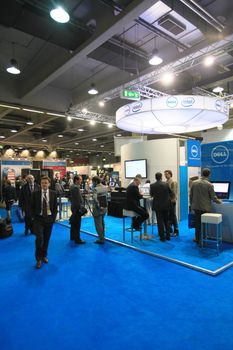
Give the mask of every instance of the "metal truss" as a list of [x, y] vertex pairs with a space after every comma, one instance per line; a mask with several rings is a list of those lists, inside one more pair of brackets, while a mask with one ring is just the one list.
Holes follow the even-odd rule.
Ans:
[[209, 55], [214, 55], [216, 58], [232, 50], [233, 42], [233, 35], [230, 35], [225, 38], [219, 41], [209, 45], [204, 48], [179, 59], [153, 71], [144, 75], [140, 76], [133, 80], [123, 85], [117, 87], [103, 94], [97, 96], [83, 103], [74, 106], [79, 110], [83, 108], [93, 108], [98, 101], [104, 101], [106, 102], [119, 97], [122, 90], [126, 88], [134, 90], [138, 87], [147, 87], [157, 82], [162, 78], [163, 74], [167, 72], [178, 73], [182, 72], [191, 68], [197, 66], [203, 62], [203, 58]]
[[196, 87], [192, 89], [194, 95], [195, 94], [196, 94], [204, 96], [208, 96], [218, 98], [224, 100], [226, 103], [231, 104], [233, 101], [233, 96], [232, 94], [230, 95], [226, 93], [218, 94], [214, 94], [216, 93], [211, 92], [200, 87]]
[[74, 119], [82, 120], [87, 121], [91, 121], [93, 120], [97, 122], [98, 123], [110, 124], [115, 125], [115, 116], [104, 115], [99, 113], [87, 111], [80, 110], [74, 106], [73, 106], [69, 108], [69, 109], [66, 113], [66, 115], [71, 117]]

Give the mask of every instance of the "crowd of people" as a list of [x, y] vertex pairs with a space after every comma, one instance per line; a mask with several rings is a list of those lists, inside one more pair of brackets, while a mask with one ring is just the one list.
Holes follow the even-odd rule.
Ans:
[[[93, 216], [98, 238], [95, 242], [97, 244], [104, 244], [104, 238], [105, 230], [104, 217], [107, 211], [107, 206], [108, 178], [95, 176], [92, 179], [88, 177], [83, 185], [83, 181], [82, 177], [77, 175], [68, 177], [65, 182], [57, 172], [53, 184], [53, 189], [51, 189], [51, 181], [49, 177], [45, 176], [41, 178], [40, 185], [36, 183], [33, 175], [27, 175], [25, 179], [21, 178], [19, 188], [12, 186], [11, 181], [6, 179], [3, 184], [2, 189], [3, 200], [5, 201], [7, 215], [6, 219], [10, 224], [11, 220], [11, 206], [17, 198], [24, 217], [25, 225], [25, 235], [32, 233], [36, 235], [35, 248], [36, 267], [39, 269], [43, 262], [48, 264], [48, 247], [53, 225], [56, 219], [58, 208], [58, 199], [64, 192], [64, 187], [69, 186], [69, 198], [71, 203], [70, 230], [70, 240], [78, 244], [85, 244], [85, 241], [80, 237], [81, 219], [87, 212], [84, 193], [87, 197], [92, 191], [92, 208], [89, 207], [90, 211]], [[155, 212], [160, 240], [163, 242], [170, 239], [170, 237], [179, 235], [178, 221], [176, 214], [176, 207], [178, 187], [177, 182], [172, 179], [172, 170], [164, 170], [164, 176], [167, 181], [163, 181], [161, 171], [155, 174], [155, 182], [151, 184], [148, 179], [143, 187], [148, 186], [152, 203], [151, 209]], [[195, 242], [200, 244], [201, 226], [201, 214], [211, 211], [211, 201], [222, 203], [215, 194], [213, 187], [209, 181], [210, 169], [203, 169], [201, 178], [193, 181], [190, 190], [190, 204], [191, 208], [195, 213], [196, 224], [195, 229]], [[133, 229], [137, 230], [141, 230], [142, 223], [146, 220], [151, 221], [150, 214], [147, 206], [143, 206], [140, 201], [143, 197], [143, 193], [140, 189], [142, 178], [138, 173], [126, 189], [126, 199], [125, 208], [134, 211], [137, 215], [133, 217], [132, 224]]]

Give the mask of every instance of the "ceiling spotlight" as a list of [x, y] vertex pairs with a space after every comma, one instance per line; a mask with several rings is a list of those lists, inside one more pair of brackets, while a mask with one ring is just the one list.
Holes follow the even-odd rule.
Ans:
[[225, 88], [221, 87], [217, 86], [219, 87], [215, 87], [212, 91], [215, 93], [221, 93], [224, 89]]
[[61, 134], [57, 136], [60, 138], [63, 138], [63, 135]]
[[93, 83], [92, 82], [90, 89], [88, 90], [88, 94], [94, 95], [98, 94], [98, 90], [95, 88], [95, 84]]
[[10, 63], [11, 65], [6, 69], [8, 73], [17, 75], [21, 73], [20, 69], [18, 68], [18, 64], [16, 60], [15, 59], [11, 59]]
[[152, 56], [149, 61], [149, 64], [152, 65], [158, 65], [162, 63], [163, 61], [163, 59], [159, 56], [158, 51], [159, 50], [155, 48], [152, 52]]
[[174, 81], [175, 77], [173, 73], [168, 73], [170, 72], [166, 73], [162, 76], [161, 80], [164, 85], [169, 85]]
[[90, 125], [95, 125], [96, 123], [96, 121], [92, 120], [90, 121]]
[[99, 101], [99, 103], [98, 103], [100, 107], [104, 107], [105, 105], [104, 101]]
[[83, 113], [87, 113], [89, 111], [85, 108], [83, 108], [82, 111]]
[[42, 142], [47, 142], [47, 140], [46, 139], [42, 139]]
[[17, 133], [17, 130], [16, 129], [12, 129], [11, 132], [13, 133]]
[[219, 131], [223, 130], [223, 125], [218, 125], [217, 128]]
[[100, 145], [101, 148], [105, 147], [103, 146], [105, 145]]
[[26, 122], [27, 125], [33, 125], [35, 124], [31, 121]]
[[95, 138], [93, 138], [92, 141], [97, 141], [97, 139]]
[[206, 57], [205, 57], [204, 61], [204, 65], [207, 67], [211, 66], [211, 64], [212, 66], [215, 60], [216, 59], [212, 56], [208, 56]]
[[0, 135], [0, 139], [4, 139], [5, 137], [6, 136]]
[[79, 143], [77, 142], [75, 142], [75, 145], [79, 145]]
[[118, 134], [115, 136], [120, 137], [122, 136], [122, 134]]
[[57, 22], [61, 23], [65, 23], [69, 22], [70, 18], [69, 14], [61, 7], [58, 7], [50, 11], [50, 14], [51, 18]]
[[83, 128], [79, 128], [78, 130], [79, 132], [83, 132], [85, 130]]
[[72, 119], [69, 115], [67, 118], [67, 121], [72, 121]]

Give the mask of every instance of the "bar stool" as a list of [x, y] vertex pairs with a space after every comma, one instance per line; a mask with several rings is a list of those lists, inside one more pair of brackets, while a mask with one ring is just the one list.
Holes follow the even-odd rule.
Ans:
[[[123, 209], [123, 241], [125, 241], [125, 232], [131, 232], [131, 242], [133, 242], [133, 234], [136, 230], [133, 227], [132, 221], [134, 217], [138, 217], [139, 215], [135, 212], [131, 210], [129, 210]], [[131, 227], [126, 228], [125, 225], [125, 219], [126, 217], [130, 217], [131, 219]], [[140, 229], [140, 240], [142, 240], [142, 229]]]
[[203, 249], [203, 243], [213, 241], [214, 237], [212, 239], [208, 238], [208, 225], [210, 224], [214, 225], [215, 229], [215, 237], [217, 253], [219, 256], [219, 243], [222, 244], [222, 214], [212, 213], [206, 213], [201, 215], [201, 222], [202, 226], [201, 235], [201, 245]]

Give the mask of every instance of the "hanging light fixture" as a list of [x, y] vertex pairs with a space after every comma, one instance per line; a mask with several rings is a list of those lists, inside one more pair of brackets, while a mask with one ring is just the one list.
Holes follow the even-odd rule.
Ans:
[[57, 22], [61, 23], [65, 23], [69, 22], [70, 18], [70, 17], [67, 11], [65, 11], [62, 7], [58, 6], [60, 7], [55, 8], [50, 11], [50, 14], [51, 18]]
[[162, 63], [163, 61], [163, 59], [159, 56], [159, 52], [157, 48], [156, 47], [156, 37], [154, 37], [154, 48], [152, 52], [152, 55], [149, 61], [149, 64], [152, 65], [158, 65]]
[[94, 95], [98, 94], [98, 90], [96, 88], [94, 83], [92, 83], [90, 89], [88, 90], [88, 94]]
[[[8, 66], [6, 70], [8, 73], [17, 75], [21, 73], [20, 68], [19, 70], [18, 64], [15, 58], [13, 58], [10, 61], [10, 65], [9, 68]], [[16, 56], [14, 54], [14, 43], [12, 43], [12, 45], [13, 57]]]
[[224, 91], [224, 88], [219, 86], [215, 87], [212, 91], [215, 93], [220, 93]]

